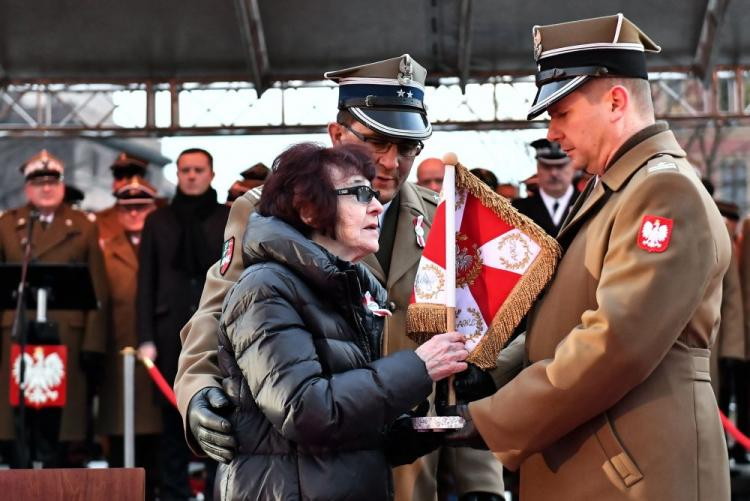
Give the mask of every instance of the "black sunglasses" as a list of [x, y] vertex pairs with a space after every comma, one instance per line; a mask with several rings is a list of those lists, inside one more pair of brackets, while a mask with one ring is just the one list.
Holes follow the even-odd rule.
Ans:
[[360, 185], [347, 188], [335, 189], [337, 196], [348, 195], [355, 195], [358, 202], [368, 204], [374, 198], [379, 198], [381, 192], [373, 190], [371, 187], [364, 185]]
[[348, 125], [340, 122], [338, 123], [345, 128], [361, 141], [365, 143], [374, 152], [380, 154], [388, 152], [392, 144], [396, 145], [398, 155], [404, 158], [414, 158], [422, 151], [424, 144], [420, 141], [394, 141], [386, 139], [382, 137], [365, 135], [358, 132]]

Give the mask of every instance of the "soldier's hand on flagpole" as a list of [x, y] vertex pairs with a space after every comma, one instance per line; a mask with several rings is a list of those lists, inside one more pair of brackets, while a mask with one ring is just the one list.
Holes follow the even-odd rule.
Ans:
[[459, 404], [454, 406], [450, 406], [444, 409], [446, 415], [456, 415], [462, 417], [465, 422], [464, 426], [460, 429], [450, 432], [445, 435], [445, 445], [457, 447], [470, 447], [478, 449], [489, 449], [481, 436], [474, 423], [467, 404]]
[[418, 347], [415, 351], [418, 356], [424, 361], [427, 371], [433, 381], [437, 381], [456, 373], [465, 370], [467, 367], [465, 360], [468, 356], [468, 352], [465, 347], [465, 339], [464, 335], [457, 332], [450, 332], [433, 336], [432, 338]]
[[490, 374], [472, 363], [468, 363], [468, 367], [466, 371], [461, 372], [455, 375], [453, 383], [457, 400], [460, 403], [466, 403], [484, 398], [495, 393], [496, 389], [494, 381]]

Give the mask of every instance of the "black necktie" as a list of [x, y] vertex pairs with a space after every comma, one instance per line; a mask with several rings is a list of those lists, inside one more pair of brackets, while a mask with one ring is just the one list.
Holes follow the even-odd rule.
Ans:
[[555, 201], [552, 206], [552, 218], [554, 219], [555, 216], [559, 207], [559, 201], [555, 200]]

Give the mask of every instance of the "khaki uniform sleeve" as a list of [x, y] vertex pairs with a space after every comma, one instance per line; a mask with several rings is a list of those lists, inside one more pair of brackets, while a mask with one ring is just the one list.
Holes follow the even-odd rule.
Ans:
[[202, 454], [201, 450], [189, 432], [187, 424], [187, 408], [192, 397], [204, 387], [221, 387], [221, 375], [217, 361], [217, 335], [221, 311], [225, 295], [238, 279], [244, 269], [242, 257], [242, 241], [249, 216], [254, 209], [257, 198], [252, 197], [256, 190], [251, 190], [233, 203], [225, 230], [225, 241], [234, 238], [234, 242], [230, 264], [222, 275], [221, 270], [221, 262], [214, 263], [207, 272], [206, 280], [198, 309], [180, 332], [182, 345], [174, 387], [177, 399], [178, 409], [185, 421], [185, 427], [188, 443], [195, 453]]
[[746, 352], [742, 297], [739, 272], [736, 256], [732, 252], [732, 259], [723, 282], [723, 294], [721, 308], [721, 321], [716, 342], [713, 348], [717, 351], [719, 358], [732, 358], [744, 360], [746, 356]]
[[[580, 323], [558, 344], [553, 358], [537, 361], [526, 368], [514, 379], [490, 397], [471, 403], [469, 409], [480, 434], [506, 467], [515, 470], [527, 457], [543, 450], [579, 426], [613, 406], [651, 374], [677, 340], [703, 300], [704, 293], [719, 272], [723, 273], [729, 261], [729, 242], [716, 242], [700, 194], [685, 175], [665, 173], [652, 176], [623, 196], [612, 229], [601, 270], [589, 270], [600, 274], [596, 291], [597, 309], [582, 312]], [[672, 219], [674, 224], [668, 249], [662, 252], [646, 252], [636, 244], [644, 213]], [[664, 308], [664, 298], [680, 297]], [[545, 335], [534, 332], [531, 324], [529, 335]]]
[[98, 241], [98, 230], [95, 224], [84, 219], [80, 224], [85, 224], [86, 228], [87, 256], [87, 262], [95, 293], [98, 303], [98, 309], [88, 312], [86, 316], [86, 326], [81, 350], [105, 354], [107, 342], [107, 316], [109, 309], [109, 296], [106, 273], [103, 256]]

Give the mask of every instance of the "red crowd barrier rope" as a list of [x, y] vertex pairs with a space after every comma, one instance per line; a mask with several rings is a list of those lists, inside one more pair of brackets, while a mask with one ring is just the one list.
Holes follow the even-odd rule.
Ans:
[[177, 408], [176, 396], [171, 386], [167, 382], [152, 360], [146, 357], [141, 357], [141, 361], [144, 363], [151, 378], [168, 401], [176, 408]]
[[720, 418], [723, 426], [726, 432], [730, 434], [734, 439], [736, 441], [743, 446], [746, 450], [750, 450], [750, 439], [737, 428], [732, 421], [727, 418], [721, 410], [719, 410]]

